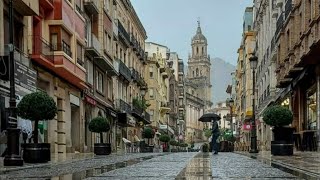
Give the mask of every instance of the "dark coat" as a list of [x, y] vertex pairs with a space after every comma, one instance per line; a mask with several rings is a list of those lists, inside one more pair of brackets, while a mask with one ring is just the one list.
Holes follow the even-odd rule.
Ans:
[[220, 132], [219, 127], [217, 121], [214, 121], [213, 123], [212, 130], [212, 134], [215, 135], [220, 135]]

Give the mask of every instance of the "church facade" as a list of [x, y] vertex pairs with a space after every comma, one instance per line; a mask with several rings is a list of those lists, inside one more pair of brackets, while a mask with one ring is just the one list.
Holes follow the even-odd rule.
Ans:
[[188, 58], [188, 68], [187, 72], [185, 85], [186, 95], [186, 127], [185, 136], [187, 142], [200, 142], [204, 140], [203, 131], [204, 128], [209, 126], [210, 124], [203, 123], [198, 121], [202, 114], [206, 113], [210, 109], [212, 105], [211, 96], [211, 90], [212, 86], [210, 82], [210, 72], [211, 66], [210, 59], [210, 55], [208, 55], [207, 46], [208, 48], [207, 39], [202, 33], [200, 25], [200, 22], [198, 22], [197, 30], [191, 41], [191, 53]]

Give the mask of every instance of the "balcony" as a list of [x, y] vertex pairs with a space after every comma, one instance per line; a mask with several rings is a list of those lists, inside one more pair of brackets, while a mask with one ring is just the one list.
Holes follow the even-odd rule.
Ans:
[[275, 35], [278, 35], [281, 30], [282, 27], [284, 22], [284, 18], [283, 13], [281, 13], [276, 23], [276, 28]]
[[116, 103], [115, 106], [116, 104], [116, 108], [119, 112], [123, 113], [127, 113], [129, 114], [133, 111], [131, 111], [131, 107], [130, 104], [129, 104], [123, 100], [121, 99], [117, 99]]
[[138, 43], [133, 34], [131, 32], [130, 39], [130, 44], [131, 44], [134, 51], [138, 50]]
[[160, 111], [160, 113], [164, 114], [170, 111], [171, 110], [168, 104], [168, 103], [165, 102], [161, 102]]
[[44, 8], [44, 10], [49, 11], [54, 9], [54, 7], [53, 0], [39, 0], [40, 7]]
[[118, 75], [117, 70], [115, 68], [114, 61], [109, 59], [104, 56], [97, 56], [99, 57], [94, 57], [96, 64], [103, 70], [107, 71], [107, 74], [111, 76], [115, 76]]
[[130, 70], [131, 68], [131, 75], [132, 79], [134, 82], [138, 82], [139, 75], [137, 71], [133, 68], [131, 66]]
[[101, 48], [101, 45], [99, 41], [96, 36], [92, 33], [91, 36], [91, 41], [89, 41], [89, 42], [86, 48], [85, 47], [85, 52], [89, 54], [93, 57], [97, 57], [101, 55], [100, 54], [99, 52]]
[[31, 57], [31, 58], [39, 64], [45, 67], [47, 67], [49, 68], [53, 66], [54, 62], [54, 54], [53, 49], [50, 43], [44, 39], [40, 36], [33, 36], [33, 51]]
[[56, 51], [62, 51], [66, 54], [71, 58], [72, 58], [72, 53], [71, 48], [69, 44], [62, 40], [62, 43], [52, 44], [53, 50]]
[[[39, 14], [39, 0], [14, 0], [13, 3], [13, 8], [20, 14], [24, 16], [38, 16]], [[8, 3], [9, 3], [9, 0], [3, 0]]]
[[140, 54], [139, 59], [143, 61], [145, 58], [145, 53], [143, 49], [143, 48], [140, 47]]
[[287, 0], [285, 6], [285, 19], [287, 19], [289, 15], [292, 10], [292, 0]]
[[146, 87], [147, 85], [147, 84], [144, 79], [140, 74], [138, 77], [138, 81], [137, 82], [139, 87], [140, 85], [141, 89], [142, 87]]
[[118, 31], [119, 37], [128, 47], [130, 44], [130, 36], [126, 30], [125, 29], [121, 22], [118, 20], [117, 19], [118, 27]]
[[[17, 61], [25, 65], [28, 65], [29, 63], [29, 59], [30, 59], [29, 55], [25, 53], [20, 49], [16, 47], [14, 47], [14, 57], [15, 61]], [[9, 56], [10, 55], [10, 51], [9, 44], [5, 44], [4, 47], [4, 54], [5, 56]], [[0, 63], [2, 63], [1, 60]]]
[[99, 14], [99, 10], [100, 8], [99, 4], [99, 0], [85, 0], [84, 3], [84, 7], [86, 11], [88, 14], [89, 15], [94, 15]]
[[120, 60], [119, 61], [119, 71], [120, 75], [122, 75], [126, 80], [130, 82], [131, 80], [131, 72], [129, 68]]
[[144, 112], [143, 114], [145, 115], [143, 115], [144, 119], [144, 123], [147, 124], [151, 124], [151, 117], [149, 113], [145, 111]]
[[131, 112], [133, 116], [139, 119], [143, 120], [143, 115], [142, 117], [143, 111], [142, 107], [141, 109], [137, 104], [136, 106], [133, 102], [132, 108], [132, 112]]

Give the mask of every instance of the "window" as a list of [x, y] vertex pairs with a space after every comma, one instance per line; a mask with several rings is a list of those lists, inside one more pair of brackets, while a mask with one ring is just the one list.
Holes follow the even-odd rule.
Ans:
[[154, 121], [153, 117], [154, 119], [154, 110], [150, 110], [149, 112], [150, 116], [150, 120], [153, 121]]
[[91, 61], [89, 60], [85, 61], [87, 62], [87, 68], [86, 66], [87, 76], [87, 82], [92, 85], [93, 83], [93, 65]]
[[113, 89], [113, 85], [112, 80], [111, 78], [108, 78], [107, 84], [108, 82], [107, 87], [107, 91], [108, 89], [107, 95], [108, 99], [112, 100]]
[[99, 71], [97, 71], [96, 82], [96, 87], [98, 92], [103, 93], [104, 91], [104, 80], [103, 73]]
[[104, 42], [103, 43], [105, 44], [103, 44], [105, 52], [109, 53], [110, 55], [112, 50], [112, 44], [111, 37], [106, 31], [104, 37]]
[[83, 48], [81, 44], [77, 43], [77, 64], [81, 65], [82, 67], [84, 65], [83, 58]]
[[154, 97], [154, 92], [152, 88], [150, 88], [149, 91], [149, 97], [153, 99]]
[[51, 38], [51, 42], [53, 50], [56, 50], [54, 51], [58, 50], [58, 34], [56, 33], [52, 33], [51, 36], [50, 40]]
[[149, 72], [150, 78], [154, 78], [153, 66], [150, 66], [149, 68]]

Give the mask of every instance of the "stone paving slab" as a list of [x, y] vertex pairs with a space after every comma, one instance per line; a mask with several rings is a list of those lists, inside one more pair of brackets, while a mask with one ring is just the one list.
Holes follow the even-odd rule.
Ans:
[[[16, 170], [14, 171], [4, 172], [0, 175], [0, 179], [18, 179], [35, 178], [39, 179], [41, 178], [62, 177], [59, 179], [69, 179], [65, 177], [71, 174], [71, 180], [72, 178], [72, 174], [77, 175], [82, 175], [78, 172], [86, 172], [83, 174], [86, 174], [89, 169], [93, 170], [93, 172], [88, 172], [93, 174], [93, 175], [99, 172], [93, 168], [106, 166], [111, 164], [115, 164], [118, 166], [125, 166], [130, 163], [130, 160], [139, 158], [143, 158], [153, 156], [165, 155], [162, 153], [134, 153], [136, 154], [116, 155], [102, 156], [98, 156], [92, 159], [87, 159], [69, 163], [59, 164], [54, 164], [46, 166], [27, 169]], [[124, 161], [128, 161], [125, 165]]]
[[217, 178], [224, 179], [234, 178], [243, 179], [250, 179], [254, 178], [259, 179], [276, 179], [274, 178], [283, 179], [292, 179], [297, 178], [291, 174], [287, 173], [275, 168], [271, 167], [271, 166], [245, 156], [233, 153], [222, 153], [222, 152], [217, 155], [213, 155], [211, 160], [212, 168], [212, 173], [213, 179]]
[[104, 173], [100, 175], [93, 177], [88, 178], [88, 180], [101, 179], [121, 179], [119, 180], [126, 179], [146, 179], [151, 180], [156, 179], [163, 180], [174, 179], [179, 173], [198, 152], [190, 152], [188, 153], [172, 153], [165, 156], [157, 157], [142, 162], [125, 168], [118, 169]]
[[320, 179], [320, 153], [318, 152], [294, 152], [293, 156], [272, 156], [270, 152], [271, 151], [260, 151], [259, 153], [255, 154], [251, 154], [247, 152], [236, 152], [237, 154], [241, 154], [246, 156], [248, 157], [255, 158], [258, 160], [262, 162], [266, 162], [274, 167], [280, 168], [286, 171], [294, 174], [297, 176], [302, 177], [306, 179]]

